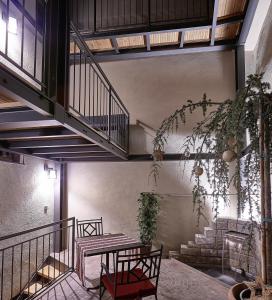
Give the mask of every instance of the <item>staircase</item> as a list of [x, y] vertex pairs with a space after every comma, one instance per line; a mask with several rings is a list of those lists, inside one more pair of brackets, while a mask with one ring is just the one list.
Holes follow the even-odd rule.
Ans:
[[[190, 241], [186, 244], [182, 244], [180, 248], [180, 260], [185, 263], [189, 264], [193, 266], [219, 266], [222, 264], [223, 244], [223, 240], [222, 236], [228, 229], [216, 229], [216, 224], [213, 224], [212, 227], [204, 227], [204, 234], [195, 234], [195, 241]], [[228, 262], [228, 250], [223, 250], [225, 251], [224, 255], [225, 259], [225, 266]], [[219, 225], [218, 221], [217, 225]]]
[[[256, 275], [258, 272], [258, 263], [255, 258], [259, 256], [255, 245], [255, 232], [253, 238], [250, 242], [251, 246], [250, 245], [251, 250], [248, 253], [248, 243], [241, 242], [241, 236], [244, 238], [249, 236], [251, 229], [251, 223], [247, 221], [225, 218], [220, 218], [214, 223], [213, 223], [208, 227], [204, 227], [204, 232], [201, 234], [195, 234], [195, 238], [194, 241], [188, 241], [188, 243], [180, 245], [180, 251], [179, 255], [175, 257], [181, 261], [194, 267], [222, 267], [222, 257], [224, 257], [224, 267], [230, 268], [237, 271], [243, 270], [250, 275]], [[229, 235], [237, 236], [240, 241], [240, 247], [239, 245], [239, 241], [235, 240], [231, 241]], [[226, 233], [228, 241], [225, 240], [225, 245], [223, 248], [223, 238]]]
[[57, 260], [50, 256], [46, 260], [39, 270], [32, 276], [32, 280], [27, 284], [21, 294], [15, 297], [14, 299], [25, 299], [30, 298], [35, 294], [45, 287], [49, 285], [54, 282], [54, 280], [58, 278], [68, 270], [68, 267], [58, 260]]

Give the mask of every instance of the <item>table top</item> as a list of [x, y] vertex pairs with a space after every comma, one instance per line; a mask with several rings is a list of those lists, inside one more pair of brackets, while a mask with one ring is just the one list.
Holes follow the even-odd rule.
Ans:
[[98, 255], [115, 252], [127, 250], [135, 248], [140, 248], [144, 246], [139, 240], [131, 238], [126, 235], [122, 233], [118, 233], [116, 234], [108, 234], [97, 236], [92, 236], [80, 238], [76, 238], [76, 245], [78, 250], [84, 252], [84, 256], [89, 256]]

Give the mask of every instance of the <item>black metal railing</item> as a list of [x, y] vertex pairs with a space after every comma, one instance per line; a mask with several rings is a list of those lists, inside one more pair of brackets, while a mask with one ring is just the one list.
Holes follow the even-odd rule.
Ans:
[[76, 117], [126, 152], [128, 148], [129, 113], [101, 68], [96, 62], [88, 46], [72, 23], [71, 25], [72, 29], [71, 40], [70, 78], [70, 99], [69, 103], [70, 111]]
[[46, 0], [36, 0], [32, 1], [24, 0], [20, 1], [16, 0], [0, 0], [0, 63], [4, 65], [8, 68], [40, 90], [42, 90], [45, 86], [43, 75], [44, 73], [44, 62], [46, 22]]
[[70, 0], [71, 12], [71, 20], [80, 32], [97, 33], [105, 31], [126, 29], [130, 28], [159, 26], [165, 24], [191, 22], [197, 21], [200, 22], [209, 22], [212, 18], [214, 0], [127, 0]]
[[74, 271], [74, 258], [75, 222], [75, 218], [71, 218], [18, 233], [5, 236], [0, 238], [0, 300], [15, 299], [25, 299], [31, 298], [42, 292], [55, 281], [69, 272]]

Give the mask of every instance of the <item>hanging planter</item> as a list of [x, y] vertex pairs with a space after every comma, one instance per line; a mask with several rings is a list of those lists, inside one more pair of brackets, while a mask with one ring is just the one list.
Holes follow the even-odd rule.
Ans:
[[153, 158], [157, 161], [162, 161], [163, 159], [164, 151], [160, 150], [162, 149], [156, 149], [158, 150], [154, 150], [153, 154]]
[[226, 162], [231, 162], [235, 160], [237, 156], [236, 152], [232, 150], [228, 150], [224, 151], [222, 155], [222, 159]]
[[201, 176], [202, 175], [204, 171], [202, 167], [198, 166], [194, 169], [195, 176], [196, 175], [197, 176]]

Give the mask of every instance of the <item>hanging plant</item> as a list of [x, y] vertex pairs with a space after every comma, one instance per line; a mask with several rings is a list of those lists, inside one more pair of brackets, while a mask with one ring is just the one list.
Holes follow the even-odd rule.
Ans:
[[[246, 206], [249, 210], [249, 217], [253, 221], [255, 211], [259, 212], [260, 191], [260, 172], [259, 137], [260, 133], [258, 124], [259, 116], [260, 102], [261, 100], [265, 108], [265, 112], [264, 119], [271, 124], [272, 108], [271, 94], [269, 94], [269, 84], [262, 82], [262, 75], [250, 75], [247, 81], [245, 88], [240, 91], [233, 100], [228, 99], [222, 102], [215, 102], [207, 98], [205, 94], [202, 100], [195, 102], [188, 100], [187, 103], [163, 121], [160, 127], [157, 131], [153, 142], [154, 150], [159, 149], [163, 150], [170, 134], [177, 130], [186, 123], [188, 116], [192, 115], [195, 111], [200, 109], [203, 114], [203, 120], [198, 123], [193, 129], [191, 135], [186, 137], [181, 148], [182, 155], [185, 164], [190, 158], [193, 152], [195, 160], [192, 172], [192, 179], [194, 183], [192, 192], [193, 196], [193, 200], [199, 221], [200, 217], [204, 216], [203, 212], [208, 192], [206, 185], [202, 184], [200, 177], [204, 172], [209, 182], [213, 203], [213, 209], [216, 218], [219, 212], [219, 202], [223, 200], [225, 204], [229, 204], [228, 193], [231, 183], [237, 188], [238, 198], [238, 210], [239, 216], [244, 210]], [[160, 167], [159, 162], [154, 160], [151, 173], [155, 177], [155, 181], [159, 174]], [[233, 175], [229, 175], [229, 162], [237, 159], [236, 167]], [[248, 132], [249, 141], [246, 155], [244, 150], [246, 145], [244, 143], [246, 131]], [[202, 158], [204, 153], [210, 157]]]

